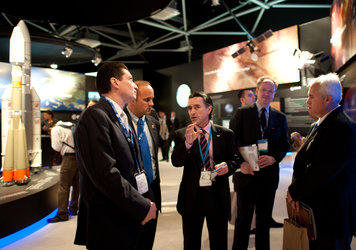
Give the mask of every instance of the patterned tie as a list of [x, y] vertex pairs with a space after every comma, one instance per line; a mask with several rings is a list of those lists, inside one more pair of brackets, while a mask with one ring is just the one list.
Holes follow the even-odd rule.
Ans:
[[138, 138], [140, 146], [141, 154], [143, 162], [144, 167], [147, 174], [148, 175], [149, 183], [151, 183], [153, 179], [153, 175], [152, 164], [151, 155], [148, 142], [145, 131], [144, 130], [144, 123], [142, 119], [139, 119], [137, 123], [137, 126]]
[[205, 152], [210, 150], [207, 148], [208, 143], [205, 137], [206, 132], [203, 128], [202, 130], [201, 128], [202, 132], [200, 136], [200, 141], [201, 151], [203, 155], [203, 157], [205, 156], [204, 162], [203, 164], [205, 169], [208, 170], [210, 169], [210, 159], [209, 152]]

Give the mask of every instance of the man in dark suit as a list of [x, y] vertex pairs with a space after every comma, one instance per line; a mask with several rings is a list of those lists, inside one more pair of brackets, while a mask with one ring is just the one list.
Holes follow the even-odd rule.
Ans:
[[309, 113], [318, 117], [317, 126], [307, 136], [306, 140], [297, 153], [294, 164], [294, 170], [292, 182], [288, 189], [287, 198], [293, 207], [298, 209], [300, 201], [312, 208], [314, 214], [317, 234], [316, 240], [310, 242], [310, 249], [325, 249], [350, 250], [351, 237], [356, 235], [356, 124], [343, 110], [339, 105], [342, 97], [342, 88], [338, 76], [333, 73], [320, 76], [312, 81], [309, 89], [307, 102]]
[[[182, 218], [184, 241], [184, 249], [200, 249], [201, 245], [201, 236], [204, 219], [206, 218], [209, 235], [210, 249], [227, 249], [227, 225], [230, 214], [230, 194], [228, 176], [235, 172], [238, 166], [236, 152], [233, 141], [233, 132], [230, 130], [221, 126], [210, 123], [213, 112], [213, 103], [210, 97], [203, 92], [196, 92], [189, 96], [188, 107], [188, 112], [192, 123], [186, 127], [176, 131], [175, 144], [172, 155], [172, 164], [176, 167], [184, 166], [184, 170], [179, 192], [178, 196], [177, 209]], [[219, 169], [215, 172], [214, 173], [214, 169]]]
[[176, 114], [173, 110], [170, 115], [170, 119], [167, 119], [167, 125], [169, 133], [168, 144], [169, 148], [168, 151], [170, 150], [173, 139], [174, 141], [175, 130], [179, 129], [179, 121], [177, 117], [176, 118]]
[[254, 171], [249, 163], [247, 163], [241, 156], [241, 172], [234, 173], [233, 180], [237, 194], [238, 210], [237, 218], [235, 226], [233, 249], [242, 249], [246, 250], [248, 247], [250, 229], [254, 208], [256, 213], [256, 249], [270, 249], [269, 235], [270, 225], [276, 190], [279, 182], [279, 167], [278, 163], [284, 158], [289, 147], [286, 115], [269, 106], [273, 99], [278, 85], [271, 77], [262, 77], [258, 79], [256, 88], [257, 102], [254, 104], [242, 107], [237, 110], [230, 122], [230, 128], [235, 132], [235, 141], [238, 147], [246, 146], [257, 144], [259, 154], [257, 162], [260, 171]]
[[111, 62], [102, 65], [99, 69], [96, 81], [96, 86], [101, 98], [97, 104], [86, 109], [80, 117], [75, 134], [77, 162], [80, 173], [80, 201], [75, 244], [84, 245], [89, 249], [137, 249], [137, 241], [140, 237], [141, 226], [156, 217], [156, 204], [144, 197], [143, 193], [147, 197], [152, 192], [147, 183], [147, 178], [142, 166], [137, 159], [138, 153], [138, 145], [128, 124], [127, 117], [122, 109], [129, 102], [135, 100], [137, 87], [132, 80], [132, 76], [124, 64], [117, 62]]
[[[138, 87], [136, 100], [129, 103], [125, 111], [128, 117], [129, 123], [140, 143], [143, 135], [139, 134], [138, 127], [139, 120], [142, 120], [149, 147], [150, 154], [149, 155], [151, 164], [144, 164], [145, 169], [150, 168], [153, 170], [146, 170], [147, 172], [152, 171], [152, 181], [150, 182], [150, 186], [154, 194], [154, 199], [152, 200], [156, 205], [158, 210], [161, 210], [161, 196], [160, 181], [158, 161], [159, 133], [159, 122], [150, 115], [153, 105], [154, 91], [150, 83], [146, 81], [135, 81], [135, 83]], [[150, 221], [144, 225], [142, 233], [140, 237], [138, 249], [152, 249], [154, 241], [158, 216], [158, 211], [157, 214], [156, 219]], [[142, 147], [141, 152], [142, 158], [145, 157], [142, 153]]]

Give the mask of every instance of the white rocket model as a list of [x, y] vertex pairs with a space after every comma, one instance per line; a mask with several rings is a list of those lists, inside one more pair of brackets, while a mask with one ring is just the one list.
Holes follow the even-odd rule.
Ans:
[[41, 167], [41, 161], [40, 114], [40, 100], [35, 90], [30, 88], [31, 57], [30, 38], [28, 30], [22, 19], [14, 29], [10, 39], [10, 62], [12, 66], [12, 79], [11, 98], [9, 98], [9, 91], [5, 91], [2, 100], [3, 109], [2, 116], [2, 156], [4, 157], [3, 164], [3, 184], [8, 185], [14, 182], [18, 184], [26, 184], [30, 178], [29, 163], [30, 158], [32, 167]]

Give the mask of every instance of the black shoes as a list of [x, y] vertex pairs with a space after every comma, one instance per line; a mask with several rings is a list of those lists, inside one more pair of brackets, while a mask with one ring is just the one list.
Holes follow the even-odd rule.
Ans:
[[64, 219], [57, 216], [59, 215], [56, 215], [56, 216], [50, 219], [47, 219], [48, 224], [49, 223], [53, 223], [65, 221], [68, 221], [68, 218]]

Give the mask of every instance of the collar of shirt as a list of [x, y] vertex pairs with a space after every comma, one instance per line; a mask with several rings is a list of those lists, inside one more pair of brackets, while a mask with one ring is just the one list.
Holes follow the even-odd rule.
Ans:
[[195, 127], [197, 131], [201, 129], [203, 129], [206, 133], [205, 132], [205, 136], [208, 140], [209, 137], [211, 126], [210, 120], [206, 126], [202, 128], [198, 126], [195, 126]]
[[335, 108], [330, 111], [325, 115], [321, 118], [319, 118], [317, 122], [317, 126], [321, 126], [320, 125], [326, 118], [330, 113], [339, 107], [341, 106], [339, 105], [338, 104]]
[[125, 113], [122, 108], [121, 108], [119, 104], [118, 104], [114, 101], [108, 97], [106, 97], [113, 105], [116, 111], [120, 118], [124, 118], [123, 119], [122, 123], [123, 122], [127, 130], [128, 126], [128, 122], [127, 117]]
[[[260, 114], [263, 107], [264, 106], [262, 106], [256, 102], [256, 103], [258, 114]], [[269, 115], [269, 105], [265, 107], [266, 111], [266, 117], [270, 116]]]
[[[137, 131], [137, 123], [140, 118], [139, 119], [127, 106], [127, 109], [132, 119], [133, 123], [135, 127], [135, 131]], [[141, 118], [143, 121], [145, 125], [145, 116], [144, 114]]]

